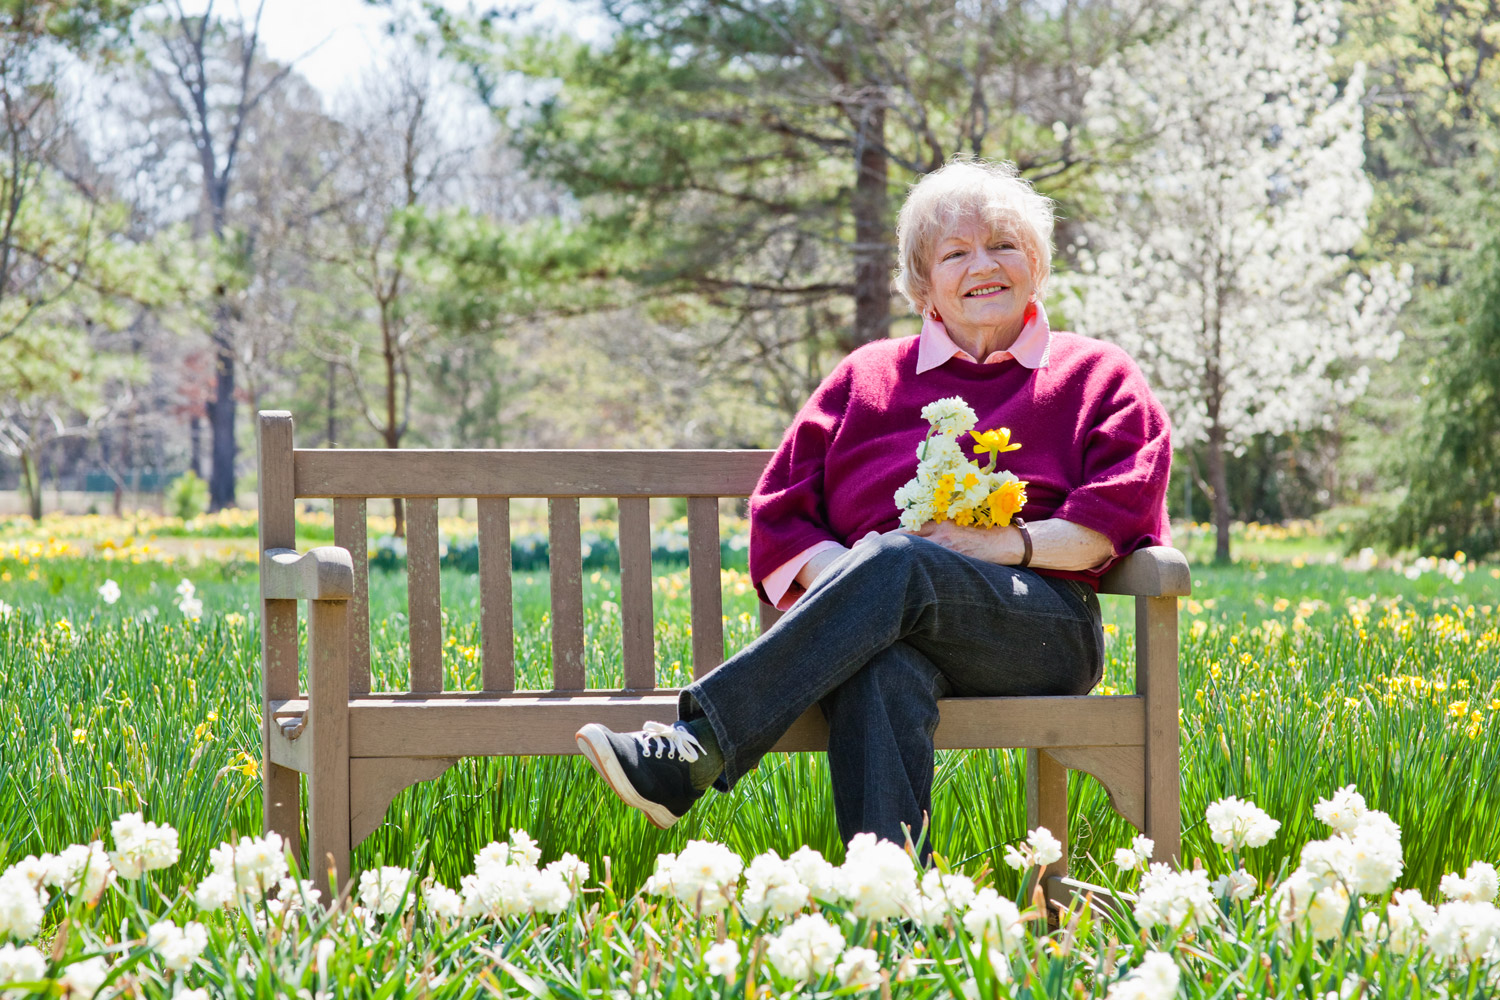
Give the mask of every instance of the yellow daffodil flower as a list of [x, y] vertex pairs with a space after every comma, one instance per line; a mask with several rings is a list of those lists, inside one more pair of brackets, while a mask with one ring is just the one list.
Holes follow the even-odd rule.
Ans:
[[991, 458], [988, 469], [993, 470], [998, 460], [998, 454], [1019, 449], [1021, 444], [1011, 444], [1009, 428], [1001, 428], [984, 432], [972, 431], [969, 433], [976, 443], [975, 449], [976, 455], [990, 454]]

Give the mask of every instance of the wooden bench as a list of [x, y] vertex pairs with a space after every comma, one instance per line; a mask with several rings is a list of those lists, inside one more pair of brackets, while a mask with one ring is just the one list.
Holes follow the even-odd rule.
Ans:
[[[688, 510], [693, 674], [699, 677], [724, 660], [718, 498], [748, 496], [772, 453], [764, 451], [295, 450], [291, 414], [278, 410], [259, 413], [259, 535], [262, 603], [264, 826], [299, 846], [299, 775], [307, 775], [309, 862], [320, 871], [330, 856], [341, 884], [349, 877], [350, 850], [376, 829], [395, 794], [416, 781], [436, 778], [461, 756], [576, 754], [574, 732], [591, 720], [618, 730], [638, 730], [647, 719], [675, 719], [676, 691], [656, 688], [649, 499], [684, 496]], [[1136, 694], [1125, 696], [943, 699], [936, 741], [939, 748], [1027, 748], [1028, 824], [1047, 826], [1067, 847], [1067, 770], [1081, 770], [1099, 778], [1121, 816], [1156, 840], [1156, 860], [1176, 859], [1179, 852], [1179, 774], [1177, 596], [1189, 593], [1189, 571], [1181, 552], [1153, 547], [1125, 557], [1104, 577], [1101, 592], [1135, 597]], [[371, 497], [405, 497], [410, 661], [408, 691], [371, 693], [366, 502]], [[443, 690], [438, 498], [477, 498], [481, 608], [481, 690]], [[618, 500], [624, 688], [588, 691], [585, 680], [579, 497]], [[511, 497], [546, 498], [549, 505], [552, 689], [515, 690], [509, 504]], [[295, 552], [295, 500], [331, 498], [337, 544]], [[827, 727], [816, 707], [804, 715], [775, 747], [781, 751], [825, 750]], [[298, 690], [298, 601], [308, 601], [307, 692]], [[1067, 855], [1042, 873], [1049, 897], [1066, 894]], [[779, 615], [762, 604], [762, 631]]]

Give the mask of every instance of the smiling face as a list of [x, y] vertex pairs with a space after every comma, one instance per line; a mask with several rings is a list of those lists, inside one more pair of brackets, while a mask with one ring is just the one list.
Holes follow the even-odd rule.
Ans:
[[956, 223], [940, 236], [933, 248], [928, 309], [938, 314], [956, 343], [980, 361], [992, 351], [1008, 349], [1021, 332], [1027, 307], [1035, 288], [1030, 260], [1019, 242], [1002, 227], [994, 227], [972, 219]]

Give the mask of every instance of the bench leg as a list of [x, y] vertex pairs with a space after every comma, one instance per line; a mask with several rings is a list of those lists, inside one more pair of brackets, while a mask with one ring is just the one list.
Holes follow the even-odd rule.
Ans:
[[1136, 597], [1136, 693], [1144, 697], [1146, 714], [1145, 751], [1145, 834], [1155, 842], [1153, 860], [1181, 865], [1179, 788], [1180, 774], [1177, 598]]
[[1069, 862], [1069, 837], [1067, 783], [1067, 770], [1044, 750], [1027, 749], [1027, 830], [1040, 826], [1046, 828], [1062, 843], [1062, 857], [1034, 874], [1045, 891], [1050, 889], [1053, 876], [1066, 876]]
[[348, 730], [348, 709], [347, 604], [341, 601], [311, 601], [310, 605], [308, 669], [309, 687], [309, 720], [303, 738], [313, 740], [308, 785], [309, 874], [327, 894], [330, 905], [350, 876], [350, 780]]

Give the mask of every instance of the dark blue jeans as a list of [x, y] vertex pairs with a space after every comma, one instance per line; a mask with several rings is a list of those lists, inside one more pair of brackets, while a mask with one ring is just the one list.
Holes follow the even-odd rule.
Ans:
[[1085, 584], [973, 559], [916, 536], [894, 533], [855, 548], [830, 565], [786, 615], [743, 650], [680, 692], [679, 718], [707, 717], [724, 755], [725, 769], [715, 786], [724, 792], [756, 765], [794, 721], [815, 703], [821, 706], [830, 728], [828, 754], [838, 828], [845, 842], [861, 831], [902, 843], [904, 822], [915, 837], [930, 810], [938, 698], [948, 695], [1074, 695], [1087, 693], [1101, 677], [1104, 645], [1100, 609], [1094, 592]]

